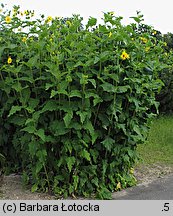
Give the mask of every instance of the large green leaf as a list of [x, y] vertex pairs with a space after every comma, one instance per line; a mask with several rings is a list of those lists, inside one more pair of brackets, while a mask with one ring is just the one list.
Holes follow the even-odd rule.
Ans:
[[44, 129], [40, 129], [38, 130], [34, 133], [34, 134], [38, 136], [45, 142], [45, 136]]
[[101, 87], [102, 87], [104, 91], [109, 92], [113, 92], [114, 94], [117, 90], [115, 86], [107, 82], [106, 82], [102, 84], [101, 83]]
[[101, 142], [105, 148], [109, 151], [111, 151], [113, 146], [115, 142], [112, 138], [108, 137], [103, 141]]
[[96, 133], [94, 128], [91, 122], [92, 121], [87, 121], [85, 124], [85, 130], [86, 128], [89, 132], [91, 136], [92, 140], [92, 144], [94, 144], [98, 136], [98, 134]]
[[34, 126], [28, 126], [20, 130], [23, 131], [33, 134], [31, 133], [33, 133], [37, 130], [36, 129]]
[[67, 166], [69, 170], [70, 173], [72, 169], [72, 168], [76, 161], [75, 157], [73, 155], [72, 157], [68, 157], [66, 158]]
[[41, 112], [52, 111], [58, 110], [58, 106], [57, 101], [51, 100], [47, 100], [49, 101], [46, 101], [42, 110], [43, 111]]
[[82, 111], [77, 111], [76, 114], [80, 116], [80, 120], [82, 124], [83, 124], [88, 114], [88, 112]]
[[86, 28], [91, 27], [95, 25], [96, 25], [97, 21], [97, 19], [92, 17], [90, 17], [86, 26]]
[[124, 93], [128, 91], [129, 88], [131, 91], [131, 87], [128, 85], [125, 86], [118, 86], [117, 92], [120, 93]]
[[72, 90], [69, 95], [69, 97], [77, 97], [82, 98], [82, 95], [80, 91], [78, 90]]
[[69, 125], [73, 117], [73, 113], [74, 112], [70, 111], [67, 113], [66, 114], [63, 119], [66, 127], [68, 128]]
[[84, 158], [89, 161], [91, 161], [90, 154], [87, 150], [83, 149], [80, 153], [80, 156]]
[[24, 107], [20, 106], [12, 106], [10, 111], [8, 115], [8, 117], [9, 117], [19, 111], [22, 111], [20, 110]]

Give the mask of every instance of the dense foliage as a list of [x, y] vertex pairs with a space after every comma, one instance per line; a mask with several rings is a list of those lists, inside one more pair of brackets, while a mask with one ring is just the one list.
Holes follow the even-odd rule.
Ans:
[[163, 40], [165, 45], [164, 46], [165, 54], [167, 58], [167, 64], [170, 66], [166, 69], [162, 70], [159, 74], [160, 79], [163, 81], [164, 85], [162, 89], [156, 96], [156, 98], [160, 105], [159, 108], [160, 113], [169, 114], [173, 112], [173, 63], [172, 65], [173, 59], [173, 34], [169, 33], [166, 34], [162, 36], [162, 40]]
[[153, 115], [152, 110], [157, 109], [158, 105], [155, 99], [155, 94], [160, 90], [162, 83], [158, 76], [158, 72], [164, 68], [165, 56], [162, 41], [156, 41], [155, 32], [150, 26], [149, 32], [138, 31], [143, 17], [139, 14], [133, 18], [136, 22], [126, 26], [121, 25], [121, 17], [117, 17], [112, 13], [104, 13], [103, 24], [98, 24], [95, 18], [90, 17], [86, 26], [82, 26], [82, 18], [76, 15], [70, 18], [46, 18], [42, 15], [40, 19], [33, 19], [34, 13], [30, 11], [20, 12], [20, 7], [14, 7], [14, 12], [2, 10], [0, 17], [1, 22], [0, 29], [0, 122], [1, 126], [0, 149], [6, 159], [6, 163], [9, 171], [23, 173], [23, 181], [32, 184], [32, 191], [40, 190], [53, 191], [57, 196], [82, 195], [86, 196], [94, 194], [99, 198], [110, 199], [110, 192], [136, 184], [132, 168], [138, 158], [136, 152], [136, 146], [145, 140], [148, 130], [148, 124]]

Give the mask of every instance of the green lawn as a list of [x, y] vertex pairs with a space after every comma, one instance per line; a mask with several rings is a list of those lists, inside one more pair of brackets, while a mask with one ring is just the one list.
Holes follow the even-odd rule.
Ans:
[[151, 127], [148, 138], [145, 144], [141, 145], [138, 146], [138, 151], [143, 160], [142, 163], [148, 164], [161, 163], [167, 165], [173, 165], [173, 116], [161, 116], [154, 120], [151, 126]]

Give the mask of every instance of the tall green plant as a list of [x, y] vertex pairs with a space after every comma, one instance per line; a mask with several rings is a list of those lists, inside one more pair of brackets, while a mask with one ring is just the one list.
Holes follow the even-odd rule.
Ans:
[[[154, 115], [150, 109], [154, 106], [157, 110], [158, 105], [155, 100], [155, 94], [161, 87], [162, 83], [158, 78], [158, 71], [163, 68], [162, 59], [162, 44], [155, 44], [155, 39], [147, 33], [139, 34], [133, 29], [139, 27], [141, 15], [135, 18], [136, 23], [124, 27], [121, 23], [122, 17], [117, 17], [110, 13], [104, 13], [103, 24], [97, 24], [97, 19], [90, 17], [86, 26], [82, 26], [82, 18], [76, 15], [70, 18], [55, 18], [42, 16], [38, 19], [32, 19], [33, 12], [26, 10], [24, 19], [18, 7], [14, 7], [13, 13], [8, 11], [1, 14], [1, 21], [0, 76], [0, 87], [4, 100], [1, 105], [1, 119], [5, 119], [3, 125], [7, 124], [11, 132], [7, 154], [11, 155], [9, 160], [17, 166], [12, 168], [22, 172], [27, 183], [30, 178], [32, 185], [32, 191], [40, 190], [52, 191], [58, 196], [79, 195], [87, 196], [93, 194], [102, 199], [109, 199], [111, 192], [135, 184], [135, 179], [131, 170], [137, 158], [136, 145], [144, 142], [148, 129], [148, 122]], [[7, 142], [2, 145], [5, 150]]]

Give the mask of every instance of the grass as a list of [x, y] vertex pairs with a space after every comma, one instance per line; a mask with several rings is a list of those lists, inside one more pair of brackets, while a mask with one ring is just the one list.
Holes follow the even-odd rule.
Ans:
[[161, 164], [173, 166], [173, 116], [161, 116], [159, 117], [153, 121], [146, 143], [142, 145], [139, 145], [137, 150], [141, 157], [142, 157], [142, 162], [140, 163], [149, 164], [147, 165], [159, 163]]

